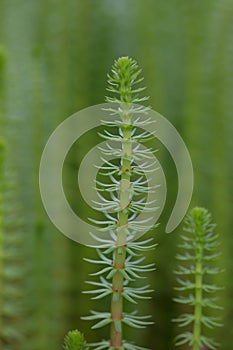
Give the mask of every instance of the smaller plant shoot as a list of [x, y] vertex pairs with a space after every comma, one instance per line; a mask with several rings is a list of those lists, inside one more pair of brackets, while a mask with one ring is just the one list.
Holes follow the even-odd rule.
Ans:
[[189, 326], [193, 330], [184, 332], [176, 337], [176, 345], [181, 345], [186, 344], [194, 350], [200, 350], [206, 347], [213, 350], [217, 349], [218, 344], [216, 342], [205, 335], [205, 327], [212, 329], [223, 325], [219, 321], [218, 317], [209, 316], [206, 309], [222, 309], [216, 304], [217, 298], [213, 294], [223, 288], [209, 283], [209, 275], [215, 275], [221, 272], [220, 268], [214, 266], [215, 259], [219, 256], [219, 252], [216, 252], [218, 235], [214, 233], [215, 224], [212, 223], [211, 215], [206, 209], [202, 208], [196, 207], [187, 216], [185, 222], [184, 230], [186, 234], [182, 236], [182, 243], [179, 247], [183, 250], [183, 254], [178, 254], [177, 259], [182, 263], [175, 272], [179, 276], [183, 276], [184, 278], [176, 278], [180, 286], [175, 288], [178, 292], [185, 293], [185, 296], [180, 296], [174, 299], [178, 303], [191, 306], [193, 310], [192, 314], [186, 313], [181, 315], [173, 321], [178, 322], [180, 327], [184, 327]]
[[67, 335], [65, 336], [63, 349], [66, 350], [89, 350], [89, 349], [84, 338], [83, 334], [81, 333], [77, 330], [72, 330], [74, 331], [69, 331]]

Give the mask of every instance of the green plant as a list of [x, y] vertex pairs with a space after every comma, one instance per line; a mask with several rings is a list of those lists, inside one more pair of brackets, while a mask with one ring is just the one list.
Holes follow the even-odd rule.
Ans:
[[6, 147], [3, 141], [0, 139], [0, 287], [1, 291], [0, 298], [0, 341], [1, 349], [7, 350], [13, 347], [16, 349], [20, 348], [25, 338], [26, 328], [25, 307], [23, 296], [24, 296], [24, 282], [26, 274], [25, 267], [23, 261], [23, 243], [25, 239], [22, 221], [18, 214], [19, 208], [14, 201], [15, 198], [14, 173], [7, 168], [6, 161]]
[[72, 330], [74, 331], [69, 331], [64, 340], [64, 350], [87, 350], [90, 348], [88, 348], [85, 340], [83, 334], [82, 334], [77, 330]]
[[[131, 281], [141, 279], [141, 273], [155, 270], [152, 264], [142, 264], [146, 257], [138, 255], [155, 247], [155, 244], [151, 244], [152, 238], [142, 241], [134, 241], [135, 235], [150, 228], [148, 221], [141, 221], [135, 220], [140, 212], [156, 210], [146, 204], [147, 192], [155, 189], [148, 187], [148, 181], [144, 174], [155, 170], [148, 152], [134, 143], [144, 141], [151, 137], [150, 133], [140, 131], [140, 127], [151, 122], [149, 117], [141, 119], [140, 115], [145, 115], [148, 108], [134, 104], [146, 101], [148, 97], [138, 97], [145, 88], [136, 86], [144, 79], [140, 76], [141, 72], [133, 58], [121, 57], [113, 65], [111, 75], [108, 75], [108, 91], [112, 93], [114, 97], [107, 97], [106, 102], [111, 103], [109, 111], [113, 116], [113, 120], [105, 123], [107, 130], [101, 135], [107, 142], [106, 149], [101, 149], [103, 154], [111, 155], [113, 159], [118, 157], [118, 163], [106, 161], [99, 171], [110, 179], [110, 183], [97, 181], [97, 188], [100, 200], [95, 208], [105, 214], [106, 220], [102, 221], [92, 220], [96, 225], [103, 225], [99, 232], [109, 232], [109, 239], [95, 237], [100, 246], [97, 250], [99, 260], [86, 259], [88, 262], [105, 266], [92, 275], [101, 277], [98, 282], [93, 281], [87, 282], [97, 288], [86, 292], [94, 295], [93, 299], [99, 299], [110, 296], [111, 300], [110, 310], [103, 312], [92, 311], [92, 315], [82, 318], [98, 322], [91, 328], [96, 329], [110, 324], [110, 340], [89, 344], [97, 350], [107, 349], [112, 350], [141, 350], [144, 349], [123, 339], [123, 324], [136, 328], [143, 328], [154, 323], [149, 320], [151, 316], [140, 316], [135, 312], [127, 314], [124, 310], [124, 301], [136, 304], [136, 299], [148, 299], [151, 291], [148, 285], [139, 287], [129, 285]], [[143, 169], [136, 165], [138, 159], [145, 161]], [[119, 147], [115, 148], [111, 146], [111, 140], [118, 142]], [[109, 132], [108, 128], [112, 128], [113, 132]]]
[[[2, 140], [0, 138], [0, 290], [4, 289], [3, 288], [3, 256], [4, 252], [3, 243], [3, 234], [4, 230], [3, 223], [3, 159], [4, 145]], [[0, 319], [0, 329], [2, 329], [3, 325], [3, 319], [2, 321], [3, 316], [2, 311], [3, 305], [3, 301], [2, 292], [0, 295], [0, 314], [1, 312]], [[0, 334], [0, 345], [2, 348], [2, 334]]]
[[194, 350], [199, 350], [206, 346], [211, 349], [216, 349], [217, 344], [211, 339], [204, 335], [203, 326], [211, 329], [223, 325], [219, 322], [219, 318], [208, 315], [205, 310], [209, 308], [220, 310], [222, 308], [216, 304], [217, 297], [207, 296], [207, 294], [217, 292], [221, 287], [210, 283], [208, 275], [215, 275], [222, 271], [214, 265], [214, 261], [218, 257], [219, 253], [215, 251], [218, 244], [217, 240], [218, 235], [214, 233], [215, 224], [212, 223], [211, 215], [206, 209], [202, 208], [196, 207], [186, 217], [184, 230], [186, 234], [182, 236], [182, 243], [179, 247], [185, 252], [176, 256], [182, 263], [175, 272], [178, 276], [184, 276], [184, 279], [178, 278], [180, 286], [175, 288], [177, 291], [186, 293], [186, 295], [175, 298], [175, 301], [182, 304], [191, 306], [193, 311], [190, 313], [183, 314], [173, 321], [179, 323], [180, 328], [190, 325], [193, 331], [187, 331], [181, 334], [176, 337], [176, 345], [182, 345], [187, 343]]

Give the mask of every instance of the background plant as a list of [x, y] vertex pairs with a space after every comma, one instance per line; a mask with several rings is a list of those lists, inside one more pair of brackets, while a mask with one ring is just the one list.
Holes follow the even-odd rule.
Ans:
[[219, 254], [216, 250], [218, 246], [218, 234], [214, 233], [215, 224], [212, 223], [211, 215], [206, 209], [195, 207], [186, 217], [184, 230], [186, 235], [182, 235], [182, 242], [179, 246], [184, 252], [176, 256], [181, 263], [175, 272], [178, 276], [177, 280], [180, 286], [175, 288], [181, 295], [173, 300], [184, 305], [191, 305], [192, 312], [183, 314], [173, 321], [178, 322], [180, 327], [186, 327], [191, 325], [192, 331], [187, 331], [181, 334], [176, 337], [176, 345], [182, 345], [186, 343], [194, 350], [201, 350], [206, 346], [210, 349], [216, 349], [217, 343], [205, 335], [206, 332], [205, 327], [212, 329], [221, 326], [220, 318], [209, 314], [208, 309], [222, 310], [222, 307], [215, 303], [218, 299], [214, 294], [222, 288], [212, 283], [209, 277], [221, 273], [221, 269], [217, 266], [215, 261]]
[[23, 222], [18, 216], [21, 208], [14, 202], [15, 196], [15, 179], [12, 172], [6, 166], [6, 148], [3, 140], [0, 140], [0, 283], [1, 287], [0, 310], [0, 345], [1, 349], [9, 349], [13, 348], [17, 350], [22, 347], [28, 330], [26, 306], [24, 302], [25, 288], [25, 281], [27, 276], [26, 265], [24, 262], [24, 251], [23, 242], [25, 238]]

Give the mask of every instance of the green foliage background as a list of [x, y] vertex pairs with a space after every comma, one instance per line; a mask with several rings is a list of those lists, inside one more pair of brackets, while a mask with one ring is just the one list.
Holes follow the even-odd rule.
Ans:
[[[62, 339], [67, 330], [77, 328], [84, 331], [89, 341], [96, 340], [96, 334], [90, 331], [89, 324], [80, 320], [80, 316], [88, 313], [88, 309], [94, 307], [87, 297], [81, 293], [90, 268], [81, 258], [87, 255], [92, 256], [92, 251], [67, 239], [52, 226], [41, 204], [38, 183], [38, 170], [41, 153], [48, 136], [60, 122], [79, 109], [104, 101], [106, 76], [115, 58], [122, 55], [129, 55], [136, 59], [143, 70], [152, 108], [168, 118], [181, 134], [190, 151], [193, 162], [195, 177], [195, 186], [192, 205], [207, 206], [213, 213], [214, 221], [218, 223], [222, 251], [221, 264], [226, 270], [224, 275], [218, 278], [225, 287], [222, 296], [224, 327], [215, 335], [222, 343], [221, 350], [231, 350], [233, 337], [233, 261], [232, 256], [233, 242], [232, 235], [233, 217], [232, 213], [233, 191], [232, 182], [233, 112], [233, 0], [171, 0], [163, 1], [117, 0], [40, 0], [0, 0], [0, 139], [4, 140], [5, 148], [0, 157], [0, 287], [0, 301], [1, 349], [22, 350], [56, 350], [61, 348]], [[150, 277], [155, 292], [152, 302], [140, 306], [143, 310], [147, 308], [152, 312], [156, 325], [144, 331], [132, 333], [130, 337], [154, 349], [174, 349], [173, 338], [176, 332], [175, 325], [169, 321], [180, 312], [172, 300], [175, 281], [172, 271], [175, 265], [175, 252], [181, 228], [169, 235], [164, 234], [165, 224], [173, 206], [177, 187], [175, 167], [166, 150], [161, 145], [158, 157], [166, 173], [168, 184], [168, 199], [155, 236], [160, 245], [150, 258], [156, 261], [158, 269]], [[84, 204], [78, 200], [73, 189], [76, 164], [94, 141], [90, 138], [90, 142], [81, 140], [72, 153], [66, 165], [67, 173], [67, 194], [81, 216], [87, 216], [87, 210]], [[19, 252], [9, 261], [9, 255], [15, 250]], [[105, 337], [105, 332], [101, 331], [98, 338]]]

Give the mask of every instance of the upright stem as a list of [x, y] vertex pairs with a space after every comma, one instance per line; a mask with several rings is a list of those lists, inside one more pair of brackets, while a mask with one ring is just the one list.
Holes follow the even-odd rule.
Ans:
[[202, 263], [203, 245], [199, 238], [197, 233], [196, 242], [197, 246], [196, 251], [196, 263], [195, 284], [195, 310], [194, 315], [193, 336], [193, 340], [194, 338], [193, 346], [193, 350], [200, 350], [200, 345], [201, 327], [202, 305], [202, 285], [203, 281], [202, 268]]
[[[0, 289], [2, 292], [3, 288], [3, 267], [4, 269], [3, 262], [4, 250], [3, 243], [4, 245], [3, 230], [3, 146], [1, 143], [1, 138], [0, 140]], [[1, 312], [0, 314], [0, 332], [2, 332], [3, 325], [2, 314]], [[1, 292], [0, 294], [0, 310], [2, 310], [3, 302], [3, 296]], [[2, 346], [2, 334], [0, 334], [0, 349]]]
[[123, 134], [122, 143], [122, 149], [121, 168], [122, 172], [120, 184], [120, 191], [119, 195], [120, 203], [120, 209], [118, 219], [117, 242], [113, 264], [114, 268], [118, 270], [113, 277], [112, 284], [113, 293], [111, 303], [111, 316], [112, 320], [111, 329], [111, 345], [115, 350], [120, 348], [123, 345], [122, 340], [122, 328], [123, 306], [123, 299], [122, 295], [123, 289], [124, 278], [121, 272], [125, 267], [127, 236], [128, 216], [128, 212], [127, 208], [130, 203], [130, 189], [131, 185], [130, 180], [131, 153], [132, 149], [131, 142], [131, 117], [126, 108], [122, 116], [122, 120], [123, 124], [122, 129]]

